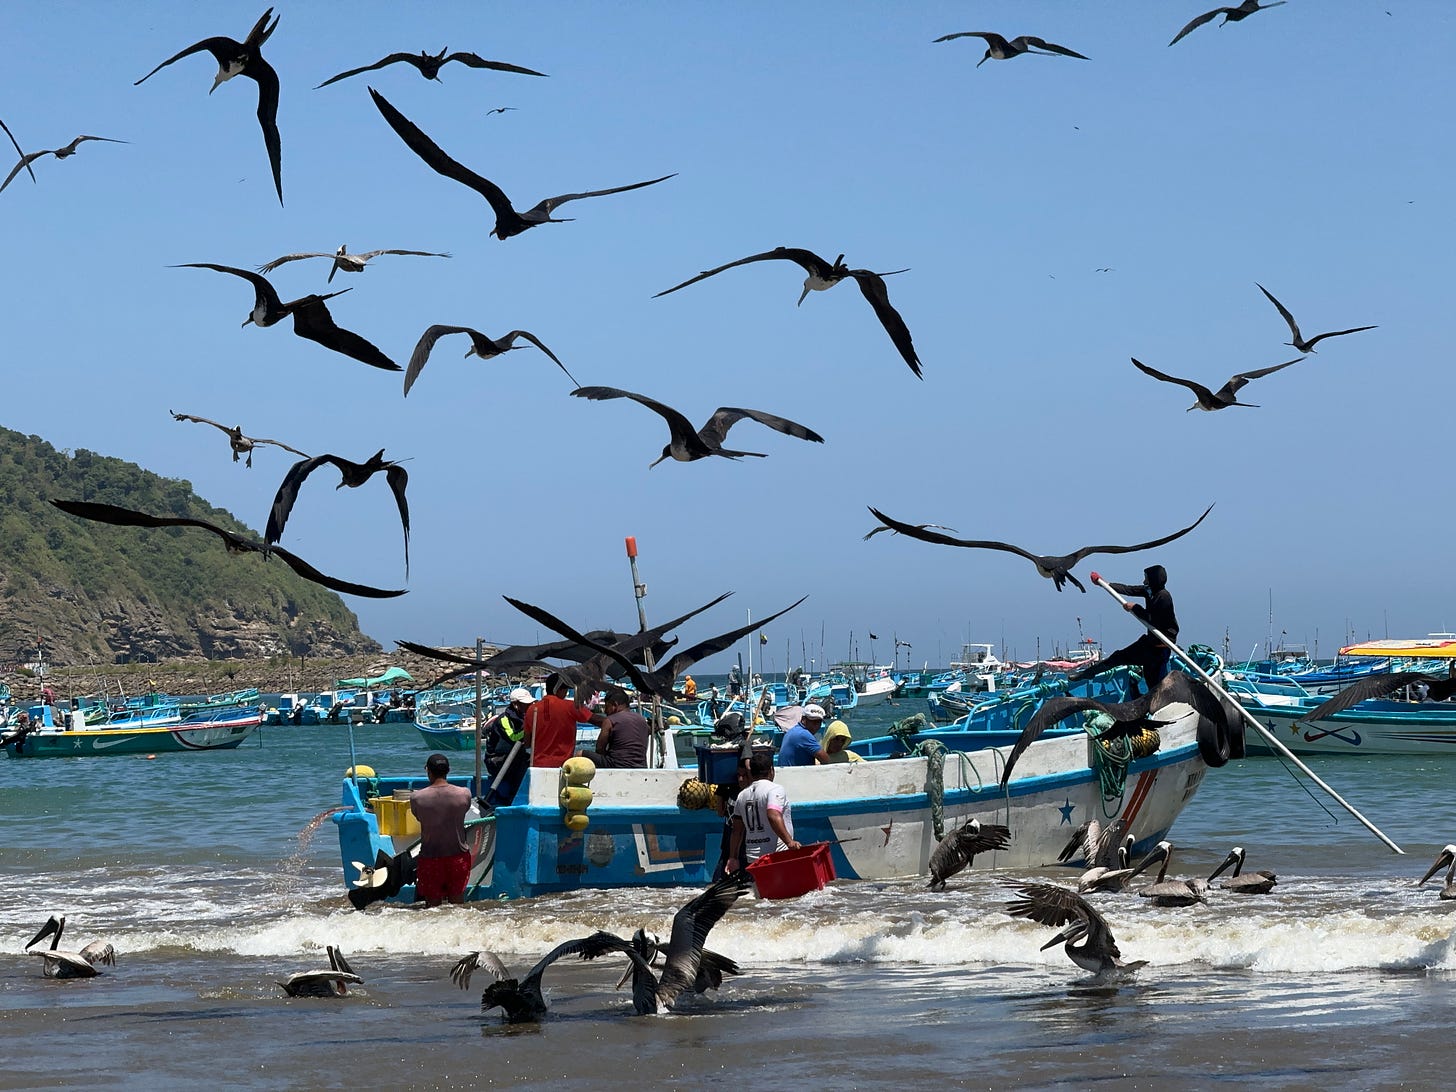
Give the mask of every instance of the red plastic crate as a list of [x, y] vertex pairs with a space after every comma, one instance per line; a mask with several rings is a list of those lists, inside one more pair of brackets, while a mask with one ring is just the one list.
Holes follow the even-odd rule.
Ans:
[[790, 899], [820, 889], [836, 877], [828, 841], [763, 855], [747, 867], [755, 882], [760, 897], [766, 899]]

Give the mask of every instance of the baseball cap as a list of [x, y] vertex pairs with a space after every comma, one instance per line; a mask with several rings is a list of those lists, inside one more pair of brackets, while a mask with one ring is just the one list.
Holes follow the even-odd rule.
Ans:
[[515, 688], [510, 692], [508, 697], [510, 702], [519, 702], [525, 704], [532, 704], [536, 700], [533, 694], [528, 690], [524, 688]]
[[817, 704], [809, 704], [804, 707], [802, 716], [822, 720], [827, 716], [823, 707]]

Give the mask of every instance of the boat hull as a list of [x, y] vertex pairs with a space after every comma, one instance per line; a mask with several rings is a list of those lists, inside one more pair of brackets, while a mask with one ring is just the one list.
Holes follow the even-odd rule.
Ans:
[[[1308, 705], [1261, 706], [1245, 703], [1245, 708], [1288, 749], [1297, 754], [1456, 754], [1456, 705], [1370, 702], [1312, 723], [1301, 720], [1311, 711]], [[1245, 737], [1248, 754], [1265, 755], [1275, 753], [1262, 736], [1251, 732]]]
[[223, 750], [236, 748], [257, 730], [262, 720], [261, 714], [254, 709], [234, 714], [211, 713], [205, 721], [186, 721], [163, 727], [104, 728], [76, 731], [49, 731], [32, 733], [20, 741], [7, 744], [4, 750], [12, 757], [87, 757]]

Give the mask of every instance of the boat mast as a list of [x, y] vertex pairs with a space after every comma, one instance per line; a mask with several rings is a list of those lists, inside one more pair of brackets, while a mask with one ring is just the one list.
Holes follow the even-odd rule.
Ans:
[[[646, 586], [640, 579], [637, 563], [637, 544], [634, 536], [627, 536], [624, 541], [629, 562], [639, 621], [639, 633], [647, 630], [647, 622], [643, 600], [646, 594]], [[652, 738], [657, 747], [656, 764], [659, 768], [665, 765], [665, 747], [663, 737], [663, 722], [660, 696], [655, 693], [652, 697]], [[644, 650], [644, 661], [649, 671], [656, 670], [655, 658], [649, 648]]]

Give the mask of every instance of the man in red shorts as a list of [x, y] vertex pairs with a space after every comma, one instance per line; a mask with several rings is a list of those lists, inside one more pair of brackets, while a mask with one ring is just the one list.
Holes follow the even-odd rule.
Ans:
[[464, 820], [471, 803], [471, 793], [466, 787], [449, 785], [449, 760], [443, 753], [429, 755], [425, 768], [430, 780], [429, 787], [412, 791], [410, 807], [421, 826], [421, 848], [417, 863], [416, 900], [428, 907], [438, 906], [442, 901], [462, 903], [469, 876], [472, 858], [465, 841]]
[[531, 705], [526, 715], [526, 730], [531, 741], [531, 766], [558, 768], [574, 755], [576, 744], [576, 726], [579, 721], [601, 727], [607, 718], [563, 697], [569, 685], [553, 672], [545, 681], [545, 697]]

